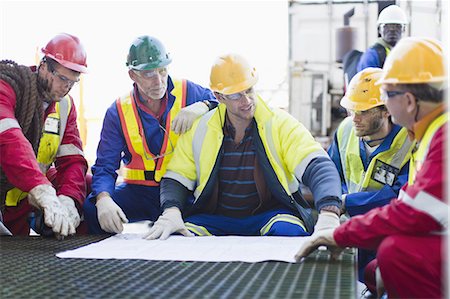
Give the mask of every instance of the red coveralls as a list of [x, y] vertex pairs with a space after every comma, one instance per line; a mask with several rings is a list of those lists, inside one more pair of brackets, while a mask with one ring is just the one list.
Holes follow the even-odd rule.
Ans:
[[[445, 293], [444, 289], [446, 277], [444, 273], [445, 252], [443, 248], [444, 237], [448, 224], [448, 205], [446, 200], [444, 187], [447, 183], [444, 170], [446, 166], [445, 148], [446, 144], [446, 124], [438, 129], [431, 140], [429, 150], [420, 170], [416, 173], [416, 177], [413, 185], [405, 184], [401, 190], [398, 199], [392, 200], [390, 204], [383, 207], [374, 209], [363, 215], [354, 217], [335, 230], [334, 237], [339, 247], [356, 247], [377, 250], [377, 258], [366, 270], [370, 269], [374, 270], [378, 265], [389, 298], [443, 298]], [[431, 122], [441, 114], [444, 108], [440, 107], [415, 124], [414, 130], [416, 140], [420, 141]], [[374, 272], [366, 276], [369, 289], [374, 287]]]
[[[51, 184], [47, 178], [40, 170], [32, 146], [23, 134], [21, 128], [11, 128], [4, 131], [0, 130], [0, 165], [11, 184], [23, 191], [28, 192], [33, 188], [41, 184]], [[81, 154], [58, 157], [55, 160], [56, 174], [55, 180], [52, 182], [57, 191], [57, 195], [63, 194], [72, 198], [79, 212], [81, 211], [84, 200], [86, 196], [86, 180], [87, 162]], [[17, 206], [6, 207], [5, 211], [3, 211], [3, 221], [7, 228], [15, 235], [28, 235], [30, 229], [27, 220], [27, 218], [33, 207], [29, 205], [28, 200], [21, 200]], [[14, 91], [10, 85], [4, 81], [0, 79], [0, 126], [5, 119], [15, 119], [14, 111], [16, 104], [16, 96]], [[82, 151], [82, 144], [76, 122], [77, 117], [74, 103], [71, 97], [71, 109], [68, 117], [66, 129], [60, 145], [71, 144]], [[55, 101], [45, 110], [45, 120], [50, 113], [55, 112]]]

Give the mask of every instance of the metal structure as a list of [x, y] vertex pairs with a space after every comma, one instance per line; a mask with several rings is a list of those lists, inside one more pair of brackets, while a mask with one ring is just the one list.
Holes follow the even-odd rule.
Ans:
[[345, 111], [338, 104], [344, 93], [344, 80], [342, 64], [336, 56], [339, 35], [337, 33], [344, 23], [344, 17], [348, 17], [348, 12], [354, 9], [354, 13], [346, 26], [351, 25], [355, 32], [355, 49], [364, 51], [375, 42], [378, 37], [376, 21], [381, 10], [387, 6], [393, 4], [399, 5], [405, 10], [410, 21], [406, 36], [427, 36], [445, 41], [447, 40], [448, 4], [440, 0], [421, 1], [407, 0], [402, 1], [368, 0], [353, 1], [349, 0], [330, 0], [318, 1], [298, 0], [290, 1], [288, 13], [289, 22], [289, 112], [307, 127], [315, 137], [329, 138], [338, 124], [345, 115]]
[[59, 252], [76, 248], [105, 238], [107, 236], [77, 236], [60, 241], [38, 237], [0, 237], [0, 249], [2, 265], [1, 277], [0, 298], [140, 298], [288, 298], [356, 298], [355, 253], [350, 250], [346, 251], [338, 261], [330, 261], [329, 251], [317, 251], [301, 264], [278, 262], [246, 263], [240, 262], [223, 263], [213, 262], [193, 262], [128, 260], [59, 259], [54, 255]]

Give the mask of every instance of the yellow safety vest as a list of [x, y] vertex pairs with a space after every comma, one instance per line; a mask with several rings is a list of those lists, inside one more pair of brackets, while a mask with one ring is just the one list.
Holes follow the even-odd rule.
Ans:
[[434, 120], [431, 123], [428, 127], [422, 139], [418, 145], [417, 149], [412, 155], [410, 163], [408, 182], [408, 185], [413, 185], [415, 180], [416, 174], [421, 168], [426, 157], [428, 153], [431, 141], [438, 129], [445, 125], [448, 121], [448, 112], [445, 112]]
[[349, 117], [343, 120], [337, 131], [337, 138], [339, 149], [342, 169], [349, 194], [358, 192], [379, 190], [386, 184], [392, 186], [395, 182], [397, 176], [402, 167], [409, 161], [414, 143], [409, 140], [407, 130], [403, 127], [394, 138], [390, 147], [387, 151], [381, 152], [373, 157], [365, 171], [360, 155], [360, 150], [359, 137], [355, 136], [355, 131], [353, 127], [351, 117]]
[[[44, 175], [56, 159], [60, 145], [67, 123], [68, 116], [71, 108], [71, 102], [69, 96], [65, 96], [61, 101], [56, 103], [55, 108], [55, 112], [49, 114], [46, 119], [43, 129], [43, 134], [40, 140], [37, 157], [37, 161], [41, 171]], [[17, 188], [13, 188], [7, 192], [5, 202], [6, 206], [18, 206], [16, 205], [29, 194]]]
[[[256, 121], [259, 134], [268, 160], [282, 187], [289, 196], [299, 190], [299, 184], [307, 167], [312, 160], [319, 157], [329, 158], [327, 154], [306, 128], [289, 114], [281, 110], [276, 113], [267, 106], [259, 96], [256, 102], [256, 108], [254, 117]], [[226, 108], [224, 104], [219, 104], [218, 108], [210, 111], [195, 122], [191, 130], [182, 135], [179, 140], [174, 154], [164, 177], [175, 179], [181, 183], [187, 188], [194, 191], [195, 200], [196, 202], [206, 186], [219, 154], [224, 136], [222, 128], [225, 120]]]
[[164, 139], [161, 151], [162, 157], [158, 158], [150, 151], [145, 136], [140, 132], [143, 132], [143, 126], [137, 108], [136, 101], [133, 95], [133, 91], [116, 101], [118, 112], [128, 149], [131, 154], [131, 160], [124, 168], [124, 179], [127, 183], [151, 186], [158, 186], [160, 181], [166, 170], [167, 165], [173, 156], [172, 154], [163, 155], [169, 151], [174, 151], [179, 135], [175, 134], [171, 127], [171, 122], [180, 111], [186, 104], [186, 80], [173, 80], [174, 87], [171, 93], [175, 98], [173, 105], [168, 114], [166, 120], [165, 128], [168, 133], [164, 135]]

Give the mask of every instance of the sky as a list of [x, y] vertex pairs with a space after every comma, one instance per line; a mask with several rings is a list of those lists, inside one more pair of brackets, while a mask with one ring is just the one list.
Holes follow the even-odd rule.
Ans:
[[[187, 79], [207, 87], [209, 83], [209, 72], [215, 58], [222, 54], [234, 52], [243, 55], [257, 68], [260, 78], [256, 88], [267, 93], [266, 100], [276, 106], [288, 105], [287, 92], [274, 94], [266, 91], [277, 90], [281, 86], [287, 90], [288, 56], [288, 3], [282, 0], [262, 1], [66, 1], [10, 1], [0, 0], [0, 59], [11, 59], [20, 64], [31, 65], [36, 64], [36, 54], [42, 57], [40, 50], [56, 34], [65, 32], [78, 36], [86, 49], [89, 73], [83, 77], [83, 101], [85, 106], [84, 115], [88, 122], [88, 134], [85, 150], [89, 160], [93, 159], [99, 138], [101, 123], [107, 108], [120, 96], [131, 90], [132, 82], [128, 75], [125, 63], [129, 48], [134, 39], [141, 35], [151, 35], [161, 40], [174, 59], [169, 67], [170, 76]], [[79, 87], [74, 87], [70, 93], [76, 101], [79, 96]]]

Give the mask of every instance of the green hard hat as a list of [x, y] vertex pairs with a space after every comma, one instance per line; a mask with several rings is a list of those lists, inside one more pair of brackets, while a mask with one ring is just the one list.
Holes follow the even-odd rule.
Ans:
[[130, 69], [134, 69], [140, 71], [145, 70], [149, 70], [165, 66], [171, 63], [172, 59], [161, 42], [156, 38], [149, 36], [140, 36], [133, 42], [129, 50], [126, 64]]

